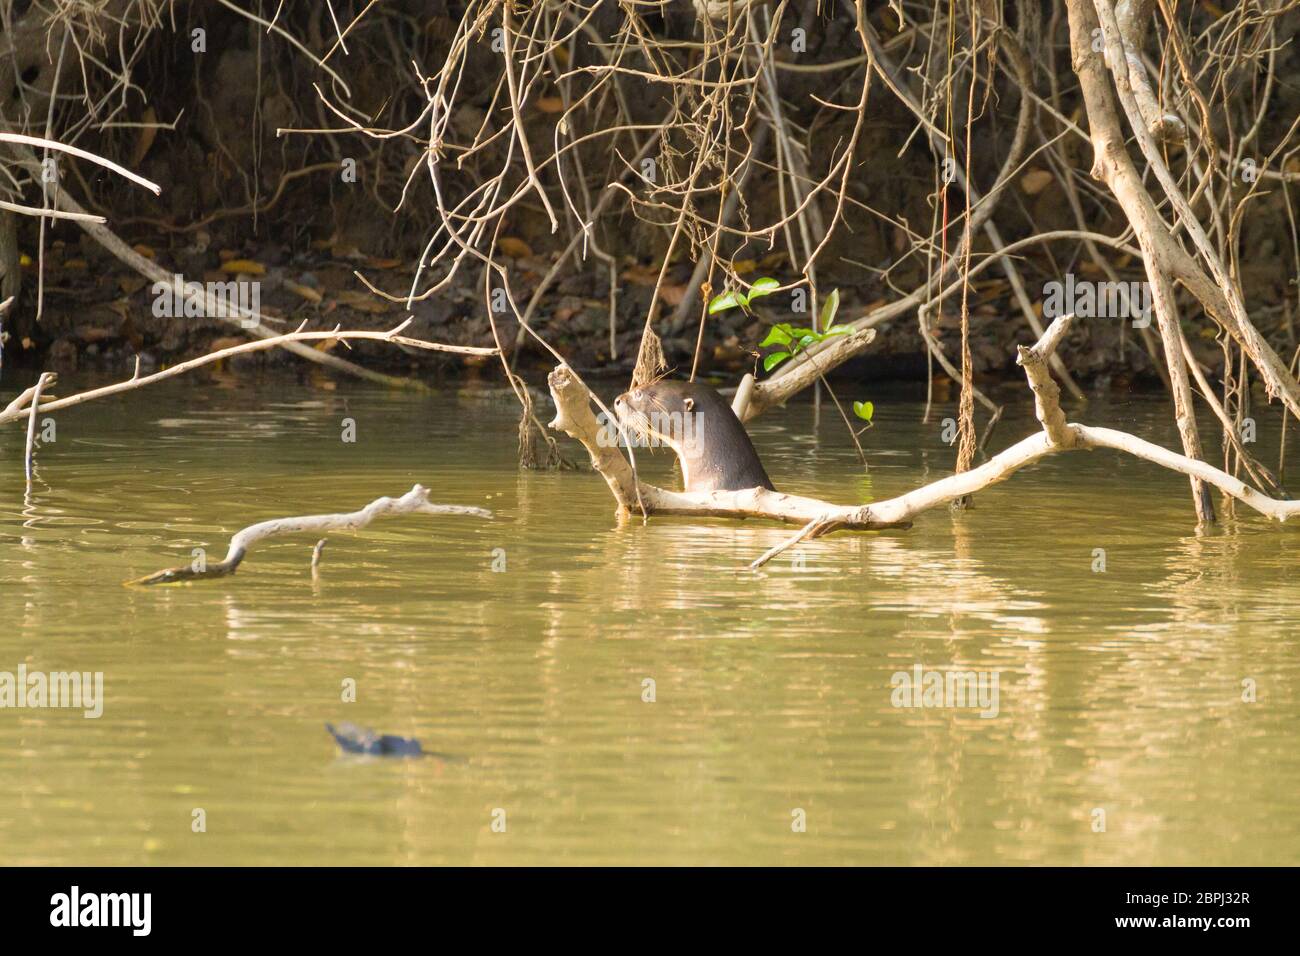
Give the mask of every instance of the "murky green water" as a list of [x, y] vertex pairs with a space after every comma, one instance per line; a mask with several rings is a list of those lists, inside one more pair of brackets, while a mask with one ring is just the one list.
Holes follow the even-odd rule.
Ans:
[[[1059, 456], [981, 495], [969, 514], [929, 513], [909, 532], [828, 537], [751, 575], [742, 566], [788, 533], [775, 525], [658, 519], [617, 528], [604, 482], [589, 473], [519, 473], [514, 466], [515, 407], [465, 389], [422, 398], [342, 383], [336, 391], [235, 379], [201, 387], [163, 386], [60, 413], [56, 442], [39, 451], [36, 487], [24, 501], [21, 426], [0, 431], [0, 671], [103, 671], [106, 701], [98, 721], [73, 710], [0, 709], [0, 861], [11, 864], [828, 863], [1297, 863], [1300, 859], [1300, 698], [1300, 530], [1246, 516], [1207, 537], [1193, 535], [1185, 480], [1108, 452]], [[866, 436], [873, 473], [864, 479], [839, 421], [803, 405], [760, 419], [754, 439], [780, 488], [847, 501], [889, 496], [947, 472], [953, 456], [915, 404], [876, 395], [877, 427]], [[123, 580], [189, 561], [196, 546], [221, 555], [231, 532], [266, 517], [351, 509], [421, 481], [438, 501], [489, 506], [497, 519], [407, 517], [331, 537], [317, 586], [308, 569], [313, 538], [279, 538], [260, 546], [236, 577], [174, 588], [125, 589]], [[892, 707], [891, 675], [918, 666], [999, 673], [998, 716], [983, 720], [974, 709]], [[322, 724], [345, 719], [412, 736], [465, 761], [341, 759]], [[1136, 399], [1092, 403], [1085, 416], [1174, 446], [1171, 416], [1159, 401]], [[1027, 406], [1009, 412], [993, 443], [1001, 448], [1032, 426]], [[357, 442], [342, 443], [343, 418], [356, 420]], [[340, 701], [347, 678], [357, 681], [356, 703]], [[206, 833], [191, 832], [196, 807], [206, 811]], [[1243, 679], [1255, 682], [1257, 701], [1243, 702]], [[806, 832], [793, 832], [794, 810], [806, 812]], [[20, 384], [8, 372], [0, 402]]]

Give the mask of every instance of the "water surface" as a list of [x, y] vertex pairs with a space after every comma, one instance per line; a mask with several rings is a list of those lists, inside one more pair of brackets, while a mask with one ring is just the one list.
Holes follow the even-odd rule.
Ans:
[[[499, 394], [463, 386], [420, 397], [355, 384], [221, 378], [163, 385], [58, 413], [56, 442], [39, 450], [33, 494], [23, 495], [21, 426], [0, 430], [0, 670], [104, 671], [106, 703], [100, 720], [73, 710], [0, 709], [0, 861], [8, 864], [855, 863], [910, 864], [1293, 864], [1299, 861], [1300, 593], [1294, 584], [1300, 532], [1244, 513], [1207, 536], [1193, 533], [1186, 480], [1108, 451], [1057, 456], [980, 495], [968, 513], [929, 512], [909, 531], [821, 538], [752, 575], [743, 566], [790, 532], [774, 524], [661, 518], [618, 525], [604, 482], [591, 473], [520, 473], [515, 466], [516, 406]], [[865, 476], [838, 417], [804, 402], [755, 422], [753, 437], [779, 488], [848, 502], [887, 497], [948, 473], [954, 453], [939, 440], [945, 405], [924, 425], [919, 401], [878, 394]], [[318, 583], [308, 571], [314, 537], [277, 538], [258, 547], [235, 577], [177, 587], [126, 589], [122, 581], [190, 560], [195, 547], [220, 557], [232, 532], [267, 517], [353, 509], [421, 482], [437, 501], [490, 507], [496, 519], [410, 516], [329, 538]], [[999, 673], [999, 715], [985, 720], [972, 709], [892, 707], [890, 676], [918, 665]], [[346, 719], [412, 737], [464, 761], [342, 759], [322, 724]], [[1080, 417], [1177, 447], [1171, 413], [1159, 398], [1094, 400]], [[1029, 405], [1010, 408], [992, 443], [1001, 448], [1034, 428]], [[667, 483], [675, 479], [662, 455], [644, 466]], [[341, 442], [345, 418], [356, 421], [356, 443]], [[793, 811], [805, 811], [807, 832], [792, 832]], [[20, 387], [8, 369], [0, 404]], [[206, 814], [206, 832], [191, 831], [196, 807]], [[341, 701], [347, 679], [356, 681], [357, 701]], [[1277, 448], [1265, 422], [1260, 446]]]

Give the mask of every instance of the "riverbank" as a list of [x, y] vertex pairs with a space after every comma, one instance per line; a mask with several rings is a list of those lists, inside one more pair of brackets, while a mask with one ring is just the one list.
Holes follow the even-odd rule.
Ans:
[[[364, 256], [353, 247], [314, 244], [299, 253], [275, 245], [167, 249], [137, 241], [132, 248], [182, 280], [254, 288], [261, 312], [276, 331], [290, 331], [305, 321], [310, 329], [386, 330], [411, 316], [405, 335], [448, 344], [491, 347], [495, 342], [480, 287], [457, 283], [410, 307], [369, 291], [360, 278], [398, 299], [416, 275], [410, 262]], [[45, 257], [44, 315], [35, 318], [36, 265], [25, 257], [25, 291], [6, 317], [5, 365], [61, 371], [130, 371], [139, 355], [143, 370], [169, 365], [247, 340], [238, 323], [212, 317], [159, 314], [168, 295], [89, 241], [52, 241]], [[610, 356], [608, 279], [590, 272], [558, 282], [533, 320], [536, 330], [578, 370], [614, 376], [631, 373], [655, 282], [647, 264], [629, 263], [623, 270], [616, 299], [615, 352]], [[1160, 384], [1138, 334], [1125, 319], [1080, 320], [1060, 350], [1075, 378], [1097, 390]], [[973, 299], [972, 360], [977, 384], [1020, 383], [1014, 346], [1034, 340], [1032, 331], [1006, 299], [1007, 284], [994, 281]], [[953, 383], [930, 359], [913, 315], [880, 325], [875, 343], [834, 374], [839, 378], [870, 382], [924, 382], [932, 375], [946, 389]], [[707, 317], [698, 366], [705, 373], [736, 379], [756, 367], [758, 348], [771, 325], [791, 317], [779, 301], [763, 301], [748, 315], [737, 309]], [[347, 356], [371, 368], [417, 376], [498, 375], [496, 359], [414, 355], [376, 343], [358, 343]], [[678, 329], [666, 321], [659, 326], [667, 363], [685, 375], [693, 365], [699, 330], [697, 317]], [[549, 270], [547, 256], [511, 260], [512, 292], [524, 303]], [[931, 322], [932, 333], [950, 358], [958, 354], [960, 339], [959, 301], [953, 298]], [[870, 315], [888, 300], [870, 299], [870, 288], [842, 287], [841, 319]], [[514, 367], [534, 377], [553, 368], [553, 358], [525, 334]], [[275, 349], [231, 360], [232, 367], [259, 369], [301, 365], [296, 357]], [[1209, 333], [1189, 339], [1198, 361], [1211, 370], [1222, 365], [1222, 351]], [[510, 315], [501, 315], [496, 324], [508, 354], [515, 352], [520, 326]], [[1288, 331], [1275, 309], [1276, 324], [1261, 322], [1285, 347]], [[669, 268], [669, 279], [689, 274], [689, 263]]]

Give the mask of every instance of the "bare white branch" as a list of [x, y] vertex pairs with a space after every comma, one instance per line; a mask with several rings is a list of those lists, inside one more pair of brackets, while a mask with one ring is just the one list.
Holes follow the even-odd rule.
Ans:
[[[257, 542], [276, 535], [310, 532], [361, 530], [378, 517], [414, 514], [465, 515], [488, 519], [494, 517], [490, 511], [472, 506], [435, 504], [429, 501], [429, 489], [417, 484], [400, 498], [382, 497], [351, 513], [313, 515], [272, 519], [252, 525], [236, 533], [231, 539], [226, 556], [222, 561], [202, 566], [187, 565], [163, 570], [128, 583], [134, 585], [151, 585], [223, 577], [234, 573], [251, 547]], [[318, 565], [320, 542], [313, 560], [313, 570]]]

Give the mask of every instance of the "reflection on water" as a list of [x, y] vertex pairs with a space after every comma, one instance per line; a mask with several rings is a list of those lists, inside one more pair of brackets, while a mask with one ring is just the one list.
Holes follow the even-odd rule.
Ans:
[[[1296, 863], [1300, 853], [1295, 794], [1300, 791], [1297, 533], [1244, 514], [1204, 537], [1192, 533], [1186, 480], [1105, 451], [1059, 456], [978, 496], [971, 512], [923, 515], [912, 530], [814, 540], [752, 575], [743, 566], [789, 532], [761, 522], [616, 521], [604, 482], [589, 473], [519, 473], [514, 466], [516, 409], [468, 389], [419, 398], [346, 383], [327, 393], [284, 380], [217, 389], [167, 385], [60, 413], [57, 442], [41, 450], [32, 497], [23, 498], [21, 427], [0, 431], [0, 669], [104, 671], [106, 704], [99, 721], [72, 710], [0, 709], [0, 863], [272, 863]], [[872, 473], [863, 475], [841, 424], [805, 405], [769, 414], [752, 429], [771, 476], [781, 489], [846, 501], [888, 496], [944, 474], [954, 457], [916, 403], [875, 396], [877, 426], [865, 436]], [[121, 581], [189, 561], [195, 547], [220, 556], [235, 529], [270, 516], [351, 509], [421, 481], [438, 501], [488, 506], [497, 519], [409, 516], [330, 538], [318, 585], [308, 571], [314, 536], [275, 539], [258, 547], [236, 577], [174, 588], [126, 589]], [[1000, 673], [999, 716], [985, 720], [972, 710], [891, 707], [890, 676], [917, 666]], [[322, 724], [346, 719], [410, 737], [465, 761], [341, 759]], [[1156, 400], [1093, 402], [1085, 416], [1175, 446], [1171, 414]], [[1000, 448], [1033, 425], [1024, 406], [999, 425]], [[646, 474], [674, 480], [663, 455], [641, 462]], [[191, 832], [193, 809], [206, 811], [207, 833]], [[357, 442], [341, 442], [344, 418], [356, 420]], [[807, 832], [791, 832], [793, 810], [806, 811]], [[347, 678], [357, 681], [356, 703], [340, 701]], [[505, 809], [506, 833], [491, 830], [495, 809]], [[1253, 682], [1258, 701], [1243, 703], [1243, 681]]]

